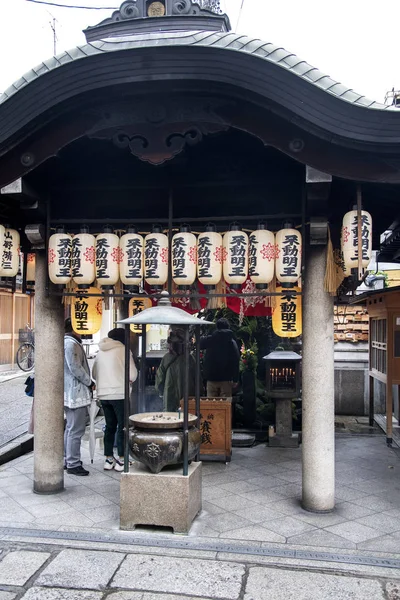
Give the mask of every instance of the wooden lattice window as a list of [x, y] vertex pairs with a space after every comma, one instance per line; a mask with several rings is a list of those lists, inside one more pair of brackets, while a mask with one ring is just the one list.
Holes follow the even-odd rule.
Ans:
[[387, 373], [387, 319], [380, 319], [372, 318], [370, 329], [371, 334], [370, 345], [370, 369], [385, 374]]

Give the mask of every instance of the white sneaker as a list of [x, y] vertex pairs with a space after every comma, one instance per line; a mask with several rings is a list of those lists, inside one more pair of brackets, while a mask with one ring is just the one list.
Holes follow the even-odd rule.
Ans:
[[105, 462], [104, 463], [104, 470], [111, 470], [114, 468], [115, 464], [115, 459], [113, 458], [106, 458]]
[[124, 464], [123, 460], [115, 458], [115, 465], [114, 467], [115, 471], [122, 472], [124, 469]]

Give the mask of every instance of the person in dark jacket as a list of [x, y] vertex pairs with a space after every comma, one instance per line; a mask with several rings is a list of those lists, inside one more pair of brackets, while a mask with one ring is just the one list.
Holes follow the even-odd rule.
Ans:
[[227, 319], [221, 318], [216, 323], [217, 329], [212, 335], [201, 338], [200, 345], [201, 349], [205, 350], [204, 369], [204, 376], [207, 381], [207, 397], [232, 397], [233, 384], [237, 382], [239, 377], [239, 364], [240, 356], [238, 346], [230, 327]]

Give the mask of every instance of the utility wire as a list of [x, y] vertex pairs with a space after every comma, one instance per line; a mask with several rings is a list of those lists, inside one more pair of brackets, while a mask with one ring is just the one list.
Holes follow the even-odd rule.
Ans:
[[244, 4], [245, 0], [241, 0], [241, 5], [239, 11], [238, 17], [235, 29], [235, 33], [237, 31], [241, 17]]
[[64, 4], [57, 3], [53, 2], [49, 2], [45, 0], [26, 0], [24, 1], [45, 5], [55, 7], [67, 8], [74, 9], [97, 10], [116, 10], [119, 8], [115, 6], [114, 7], [106, 6], [98, 7], [100, 6], [80, 6]]

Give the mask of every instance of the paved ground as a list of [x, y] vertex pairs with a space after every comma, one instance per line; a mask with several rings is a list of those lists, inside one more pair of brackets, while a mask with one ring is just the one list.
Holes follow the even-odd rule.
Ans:
[[24, 383], [28, 375], [27, 373], [17, 373], [13, 372], [6, 375], [2, 374], [0, 378], [0, 448], [12, 440], [27, 432], [32, 403], [32, 399], [25, 395], [24, 390], [25, 388]]

